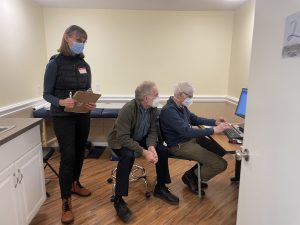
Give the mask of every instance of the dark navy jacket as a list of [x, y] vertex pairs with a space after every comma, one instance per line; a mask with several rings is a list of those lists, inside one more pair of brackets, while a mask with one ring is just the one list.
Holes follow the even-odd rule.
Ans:
[[168, 147], [176, 146], [181, 143], [189, 140], [193, 138], [201, 137], [211, 135], [215, 132], [212, 128], [206, 128], [202, 129], [198, 128], [192, 128], [192, 126], [203, 125], [211, 126], [215, 126], [216, 120], [203, 118], [197, 116], [188, 110], [188, 108], [184, 106], [182, 107], [177, 105], [174, 100], [170, 97], [166, 105], [162, 109], [159, 116], [159, 120], [162, 136]]

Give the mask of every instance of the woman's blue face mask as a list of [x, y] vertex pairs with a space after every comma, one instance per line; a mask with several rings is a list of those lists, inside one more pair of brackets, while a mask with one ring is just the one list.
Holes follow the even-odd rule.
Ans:
[[73, 43], [70, 49], [71, 49], [71, 51], [75, 54], [81, 54], [83, 51], [84, 47], [84, 43], [78, 42], [73, 42]]

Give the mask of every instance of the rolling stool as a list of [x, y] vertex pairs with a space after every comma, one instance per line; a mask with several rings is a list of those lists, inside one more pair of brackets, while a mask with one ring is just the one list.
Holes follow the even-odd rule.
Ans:
[[[129, 183], [132, 182], [138, 181], [140, 180], [144, 182], [145, 188], [145, 196], [147, 199], [151, 197], [151, 193], [148, 188], [148, 183], [147, 179], [146, 172], [145, 168], [139, 165], [134, 164], [131, 171], [129, 175]], [[112, 192], [111, 201], [114, 202], [115, 193], [116, 177], [117, 168], [114, 168], [111, 173], [111, 177], [107, 179], [107, 182], [111, 184], [113, 184], [112, 187]], [[112, 153], [111, 160], [116, 161], [118, 160], [118, 156], [112, 151]]]

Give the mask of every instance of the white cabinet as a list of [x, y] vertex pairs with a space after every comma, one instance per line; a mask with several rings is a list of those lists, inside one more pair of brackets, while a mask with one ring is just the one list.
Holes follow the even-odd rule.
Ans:
[[17, 203], [18, 199], [16, 187], [17, 187], [17, 179], [14, 166], [13, 164], [6, 169], [4, 171], [0, 172], [0, 191], [1, 195], [0, 208], [0, 224], [2, 225], [17, 224], [21, 224], [18, 220], [18, 205]]
[[[42, 153], [42, 147], [40, 141], [39, 126], [37, 126], [6, 143], [0, 147], [0, 158], [5, 158], [10, 161], [13, 157], [6, 154], [13, 154], [13, 156], [20, 156], [9, 162], [5, 161], [6, 164], [10, 164], [4, 168], [0, 169], [0, 225], [28, 225], [38, 211], [40, 207], [46, 199], [45, 188]], [[14, 153], [21, 153], [21, 156]], [[26, 144], [22, 142], [26, 140]], [[27, 142], [31, 140], [31, 144]]]

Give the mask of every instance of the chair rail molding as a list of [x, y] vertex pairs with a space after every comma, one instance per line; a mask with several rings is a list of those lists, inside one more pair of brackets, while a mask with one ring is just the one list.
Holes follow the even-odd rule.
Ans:
[[[23, 110], [31, 108], [34, 110], [45, 107], [49, 107], [50, 104], [45, 101], [42, 97], [31, 99], [24, 101], [23, 101], [10, 105], [2, 107], [0, 107], [0, 117], [1, 117]], [[221, 95], [195, 95], [193, 98], [194, 102], [200, 103], [203, 102], [210, 103], [208, 102], [214, 103], [218, 103], [227, 102], [233, 104], [237, 104], [238, 100], [237, 98], [231, 96]], [[125, 103], [129, 101], [135, 97], [132, 95], [103, 95], [98, 101], [97, 103], [103, 102], [106, 103]], [[160, 98], [161, 102], [165, 102], [169, 99], [169, 95], [160, 95]]]

